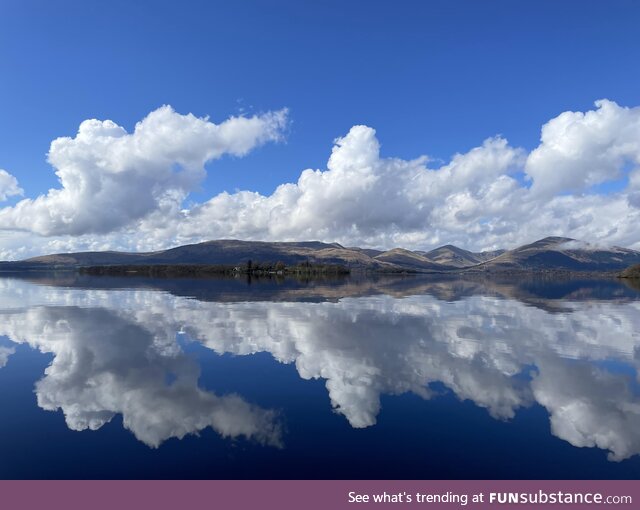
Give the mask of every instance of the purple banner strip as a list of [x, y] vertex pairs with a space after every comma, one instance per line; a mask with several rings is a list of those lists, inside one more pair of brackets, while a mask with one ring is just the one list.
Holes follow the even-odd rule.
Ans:
[[326, 510], [384, 508], [475, 509], [496, 509], [557, 508], [580, 509], [604, 506], [626, 509], [640, 508], [640, 482], [633, 481], [348, 481], [255, 481], [0, 481], [1, 507], [13, 509], [40, 509], [50, 506], [67, 510], [115, 510], [120, 509], [185, 510], [202, 508], [244, 510], [265, 508], [283, 510]]

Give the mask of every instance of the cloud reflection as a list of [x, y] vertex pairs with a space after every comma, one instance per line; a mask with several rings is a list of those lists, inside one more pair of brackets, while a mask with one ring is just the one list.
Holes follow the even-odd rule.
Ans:
[[169, 438], [181, 438], [209, 427], [226, 438], [242, 436], [278, 447], [281, 443], [281, 430], [276, 413], [250, 404], [238, 395], [217, 396], [198, 387], [199, 368], [196, 362], [182, 353], [176, 343], [168, 338], [158, 339], [142, 324], [104, 308], [83, 308], [75, 306], [37, 306], [3, 313], [0, 319], [0, 333], [17, 342], [27, 343], [42, 352], [54, 354], [53, 360], [35, 389], [39, 406], [46, 410], [63, 410], [67, 426], [73, 430], [97, 430], [119, 413], [123, 416], [124, 425], [141, 441], [154, 448]]
[[[177, 331], [219, 353], [242, 355], [268, 351], [280, 363], [293, 363], [302, 379], [324, 379], [334, 409], [358, 429], [374, 425], [381, 410], [380, 396], [412, 392], [426, 399], [434, 397], [429, 384], [441, 382], [460, 399], [472, 401], [498, 419], [512, 419], [518, 409], [536, 403], [545, 407], [550, 416], [551, 432], [575, 446], [607, 449], [611, 460], [621, 460], [640, 452], [640, 403], [635, 380], [640, 329], [640, 301], [564, 301], [562, 314], [512, 300], [476, 295], [448, 303], [426, 294], [397, 298], [387, 295], [346, 298], [336, 302], [204, 302], [146, 290], [88, 290], [36, 286], [15, 280], [2, 280], [0, 333], [56, 356], [36, 389], [40, 407], [63, 410], [71, 429], [98, 428], [116, 413], [122, 413], [127, 427], [144, 442], [155, 447], [168, 437], [181, 437], [210, 426], [223, 435], [253, 437], [267, 443], [279, 444], [280, 433], [274, 413], [251, 405], [238, 397], [218, 397], [197, 387], [198, 365], [182, 354], [176, 339]], [[173, 382], [167, 385], [166, 374], [172, 374]], [[10, 310], [18, 302], [22, 308]]]
[[10, 347], [0, 346], [0, 368], [4, 367], [8, 361], [9, 357], [15, 352], [15, 349]]

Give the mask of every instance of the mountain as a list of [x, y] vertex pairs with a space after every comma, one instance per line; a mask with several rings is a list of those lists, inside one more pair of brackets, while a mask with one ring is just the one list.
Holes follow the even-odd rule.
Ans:
[[499, 250], [482, 252], [476, 253], [456, 247], [452, 245], [446, 245], [427, 252], [415, 252], [422, 256], [431, 262], [438, 264], [459, 268], [470, 267], [494, 258], [505, 252], [505, 250]]
[[364, 269], [398, 271], [404, 269], [382, 259], [378, 261], [367, 253], [380, 255], [381, 251], [346, 248], [337, 243], [307, 242], [266, 242], [231, 240], [215, 240], [196, 244], [186, 245], [162, 251], [142, 253], [108, 252], [85, 252], [56, 254], [36, 257], [17, 262], [0, 262], [0, 270], [36, 269], [54, 266], [60, 268], [70, 268], [84, 266], [115, 265], [202, 264], [240, 265], [245, 264], [250, 260], [254, 262], [282, 262], [288, 265], [293, 265], [307, 261], [314, 264], [338, 264], [357, 269]]
[[173, 263], [190, 264], [238, 264], [253, 259], [254, 261], [281, 260], [286, 263], [303, 262], [310, 253], [338, 252], [343, 249], [340, 245], [317, 242], [276, 243], [230, 240], [217, 240], [195, 244], [185, 245], [161, 251], [141, 253], [111, 252], [85, 252], [49, 255], [31, 258], [23, 262], [30, 263], [85, 265], [120, 264], [169, 264]]
[[505, 252], [497, 257], [473, 267], [472, 270], [478, 270], [494, 272], [533, 270], [597, 271], [613, 271], [623, 269], [633, 264], [640, 263], [640, 252], [620, 247], [604, 248], [595, 246], [569, 238], [561, 237], [547, 237], [538, 241]]
[[447, 245], [428, 252], [411, 251], [400, 248], [384, 251], [351, 247], [347, 248], [337, 243], [309, 242], [266, 242], [231, 240], [218, 240], [182, 246], [166, 250], [146, 253], [98, 252], [62, 253], [37, 257], [17, 262], [0, 262], [0, 271], [68, 269], [84, 266], [117, 265], [174, 265], [179, 264], [238, 265], [246, 264], [250, 260], [254, 262], [281, 262], [292, 265], [307, 261], [313, 264], [339, 264], [355, 270], [398, 272], [453, 273], [458, 272], [533, 272], [543, 270], [584, 271], [618, 271], [640, 262], [640, 252], [623, 248], [603, 248], [563, 237], [548, 237], [508, 251], [474, 253], [451, 245]]

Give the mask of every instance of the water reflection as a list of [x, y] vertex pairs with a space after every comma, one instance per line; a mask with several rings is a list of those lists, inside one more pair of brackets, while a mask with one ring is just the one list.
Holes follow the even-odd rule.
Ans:
[[15, 349], [9, 347], [1, 346], [0, 344], [0, 368], [4, 367], [6, 364], [8, 360], [9, 356], [15, 352]]
[[[638, 346], [640, 342], [640, 303], [634, 290], [611, 281], [577, 285], [570, 281], [540, 286], [535, 282], [393, 280], [307, 287], [268, 288], [266, 299], [253, 283], [250, 295], [230, 281], [228, 289], [212, 281], [190, 289], [175, 281], [148, 281], [138, 289], [89, 288], [87, 281], [37, 285], [21, 280], [1, 279], [0, 284], [0, 334], [55, 356], [45, 375], [35, 386], [39, 407], [63, 411], [70, 429], [97, 429], [119, 412], [136, 437], [150, 446], [210, 427], [226, 437], [245, 436], [274, 446], [283, 444], [278, 413], [252, 405], [239, 396], [219, 396], [198, 387], [199, 365], [184, 353], [175, 335], [198, 342], [216, 352], [241, 356], [265, 351], [280, 363], [293, 363], [301, 379], [324, 379], [332, 405], [355, 429], [374, 425], [381, 410], [380, 396], [411, 392], [425, 399], [438, 398], [433, 383], [441, 383], [462, 400], [470, 400], [500, 420], [512, 418], [520, 408], [537, 403], [548, 411], [552, 433], [575, 446], [608, 449], [610, 460], [621, 460], [640, 452], [640, 397], [637, 390]], [[0, 367], [12, 350], [0, 347]], [[164, 292], [149, 290], [148, 286], [164, 288]]]
[[243, 436], [276, 446], [281, 444], [281, 432], [276, 413], [250, 404], [237, 395], [217, 396], [198, 387], [199, 367], [195, 361], [181, 353], [175, 342], [150, 330], [144, 321], [137, 321], [134, 316], [121, 316], [106, 308], [69, 306], [37, 306], [3, 312], [0, 318], [0, 333], [18, 343], [26, 343], [44, 353], [53, 353], [53, 360], [35, 387], [38, 405], [45, 410], [62, 410], [68, 427], [73, 430], [98, 429], [119, 413], [123, 416], [124, 425], [141, 441], [152, 447], [156, 447], [170, 437], [180, 438], [209, 427], [226, 437]]

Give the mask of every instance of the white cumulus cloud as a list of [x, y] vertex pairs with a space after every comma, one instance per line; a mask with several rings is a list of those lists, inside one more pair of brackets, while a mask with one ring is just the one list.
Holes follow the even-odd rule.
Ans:
[[620, 178], [626, 163], [638, 167], [640, 163], [640, 108], [624, 108], [611, 101], [601, 100], [595, 102], [597, 110], [586, 112], [565, 112], [542, 126], [541, 143], [529, 156], [526, 165], [526, 172], [533, 180], [532, 191], [546, 195], [551, 195], [566, 191], [582, 191], [591, 186]]
[[12, 175], [5, 170], [0, 168], [0, 201], [3, 201], [12, 196], [19, 195], [23, 195], [23, 190], [19, 187], [17, 179]]
[[[283, 184], [269, 196], [247, 191], [217, 195], [207, 202], [192, 209], [187, 217], [176, 219], [172, 233], [175, 242], [221, 236], [267, 240], [292, 240], [313, 239], [384, 248], [399, 246], [423, 249], [449, 243], [476, 250], [515, 246], [549, 235], [562, 235], [582, 238], [601, 245], [640, 246], [640, 235], [635, 227], [640, 219], [640, 170], [631, 170], [628, 185], [624, 186], [625, 171], [640, 162], [640, 109], [623, 108], [610, 101], [597, 101], [597, 110], [585, 113], [567, 111], [543, 126], [540, 146], [529, 154], [522, 149], [513, 147], [502, 137], [490, 138], [467, 152], [454, 155], [449, 162], [434, 168], [427, 157], [410, 160], [380, 157], [380, 144], [373, 128], [355, 125], [347, 135], [336, 140], [326, 170], [304, 170], [296, 183]], [[604, 182], [620, 180], [624, 189], [613, 193], [601, 193], [588, 187]]]
[[[0, 227], [26, 230], [45, 236], [71, 234], [106, 233], [128, 225], [154, 211], [167, 212], [179, 207], [183, 200], [206, 176], [204, 164], [225, 154], [242, 156], [255, 147], [268, 141], [279, 140], [287, 121], [287, 111], [283, 110], [252, 117], [232, 117], [219, 124], [191, 115], [181, 115], [167, 105], [152, 112], [136, 125], [131, 134], [111, 120], [101, 121], [93, 119], [82, 122], [75, 137], [61, 137], [52, 142], [48, 157], [62, 186], [34, 199], [24, 199], [14, 206], [0, 210]], [[12, 176], [0, 174], [0, 199], [3, 189], [15, 193], [16, 182], [5, 184]]]
[[205, 175], [204, 163], [225, 153], [240, 155], [262, 142], [279, 139], [286, 122], [285, 110], [251, 118], [232, 118], [219, 125], [163, 107], [146, 117], [130, 135], [112, 122], [85, 121], [76, 137], [54, 141], [49, 155], [63, 186], [35, 199], [26, 199], [0, 211], [0, 228], [22, 229], [3, 238], [1, 254], [7, 259], [63, 251], [107, 249], [151, 250], [219, 238], [278, 241], [320, 240], [364, 247], [426, 249], [449, 243], [473, 250], [511, 248], [552, 234], [582, 239], [596, 245], [615, 245], [640, 249], [640, 137], [640, 107], [629, 108], [601, 99], [590, 112], [563, 112], [542, 126], [540, 144], [531, 152], [512, 146], [503, 136], [495, 136], [439, 165], [427, 156], [409, 160], [381, 155], [381, 143], [372, 127], [357, 125], [335, 141], [325, 169], [303, 169], [296, 182], [280, 184], [271, 195], [249, 190], [220, 193], [203, 202], [186, 205], [185, 199]]

